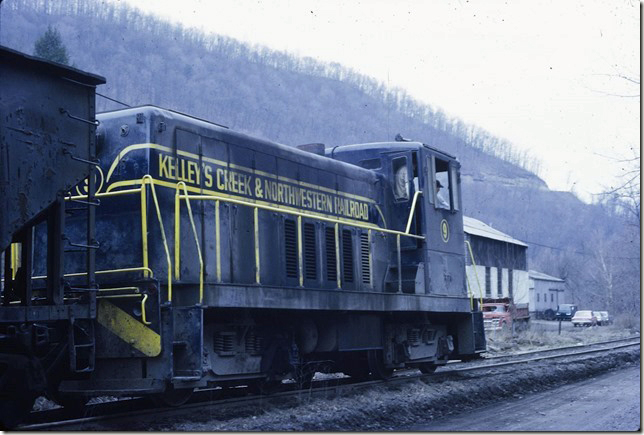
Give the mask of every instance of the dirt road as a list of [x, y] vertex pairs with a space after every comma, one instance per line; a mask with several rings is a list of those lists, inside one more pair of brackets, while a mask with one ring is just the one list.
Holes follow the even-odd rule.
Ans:
[[604, 374], [588, 380], [522, 398], [509, 400], [460, 415], [399, 429], [417, 431], [584, 431], [638, 431], [641, 423], [640, 405], [641, 401], [640, 376], [640, 366]]

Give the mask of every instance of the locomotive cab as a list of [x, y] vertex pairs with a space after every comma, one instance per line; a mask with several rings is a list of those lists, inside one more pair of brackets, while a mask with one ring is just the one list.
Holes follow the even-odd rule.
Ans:
[[[374, 170], [382, 175], [389, 186], [385, 190], [385, 208], [388, 212], [386, 223], [388, 228], [415, 235], [423, 236], [425, 240], [405, 237], [400, 239], [401, 261], [399, 272], [397, 264], [392, 266], [387, 281], [387, 291], [419, 294], [466, 297], [463, 224], [460, 188], [460, 165], [454, 156], [418, 142], [392, 142], [335, 147], [326, 153], [329, 157]], [[395, 287], [397, 277], [401, 288]]]

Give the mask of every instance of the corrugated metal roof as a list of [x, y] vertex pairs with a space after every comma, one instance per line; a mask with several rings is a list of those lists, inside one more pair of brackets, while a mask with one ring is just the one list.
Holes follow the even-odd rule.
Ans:
[[481, 221], [470, 217], [465, 216], [463, 217], [464, 223], [464, 232], [468, 234], [501, 241], [521, 246], [528, 247], [528, 245], [502, 232], [497, 230]]
[[533, 270], [529, 270], [529, 278], [532, 279], [544, 280], [548, 281], [561, 282], [565, 282], [565, 280], [558, 278]]

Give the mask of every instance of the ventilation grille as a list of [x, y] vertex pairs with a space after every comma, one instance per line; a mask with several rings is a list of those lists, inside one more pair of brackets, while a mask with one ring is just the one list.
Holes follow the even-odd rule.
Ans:
[[245, 349], [247, 354], [256, 355], [261, 354], [262, 350], [262, 339], [260, 336], [256, 335], [254, 331], [250, 331], [246, 334], [245, 343]]
[[317, 279], [316, 237], [315, 230], [315, 225], [307, 222], [303, 227], [304, 252], [305, 270], [305, 278], [313, 280]]
[[369, 234], [360, 234], [360, 251], [361, 259], [362, 281], [363, 284], [371, 285], [371, 280], [370, 257], [370, 253]]
[[424, 329], [422, 333], [422, 342], [427, 344], [433, 342], [435, 339], [436, 334], [436, 330], [430, 329]]
[[335, 242], [335, 229], [327, 227], [325, 230], [326, 259], [327, 273], [327, 279], [330, 281], [336, 281], [337, 279], [336, 247]]
[[354, 282], [353, 265], [352, 235], [350, 230], [342, 230], [342, 245], [343, 263], [344, 281], [350, 283]]
[[218, 354], [223, 356], [230, 355], [234, 355], [235, 332], [218, 332], [214, 338], [214, 349]]
[[420, 329], [414, 328], [407, 330], [407, 340], [409, 345], [414, 346], [419, 346], [420, 344], [421, 333]]
[[285, 250], [286, 277], [297, 278], [298, 274], [297, 247], [297, 240], [296, 225], [294, 221], [287, 219], [284, 226]]

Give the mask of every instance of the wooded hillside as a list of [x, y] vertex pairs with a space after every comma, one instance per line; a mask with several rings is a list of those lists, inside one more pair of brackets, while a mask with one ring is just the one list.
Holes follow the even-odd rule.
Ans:
[[[578, 287], [578, 296], [600, 308], [608, 303], [599, 279], [591, 292], [587, 290], [591, 273], [597, 270], [598, 253], [613, 264], [609, 279], [631, 290], [639, 288], [639, 272], [620, 284], [616, 281], [627, 260], [639, 262], [639, 226], [635, 235], [615, 208], [584, 204], [571, 193], [551, 192], [537, 174], [540, 163], [525, 152], [520, 152], [508, 142], [480, 128], [447, 116], [438, 108], [420, 103], [400, 89], [390, 89], [375, 80], [337, 64], [320, 63], [310, 58], [300, 58], [258, 46], [250, 46], [221, 35], [209, 35], [163, 22], [128, 7], [87, 0], [5, 0], [1, 6], [0, 44], [31, 54], [36, 40], [52, 26], [60, 32], [72, 66], [107, 77], [107, 84], [99, 88], [99, 93], [131, 106], [151, 104], [169, 108], [222, 124], [236, 130], [289, 145], [318, 142], [331, 146], [342, 144], [390, 140], [397, 134], [435, 146], [457, 156], [462, 163], [464, 212], [528, 243], [530, 268], [569, 279], [571, 284]], [[98, 111], [117, 109], [124, 106], [104, 98], [98, 98]], [[615, 251], [626, 242], [629, 251]], [[625, 299], [619, 308], [627, 308]]]

